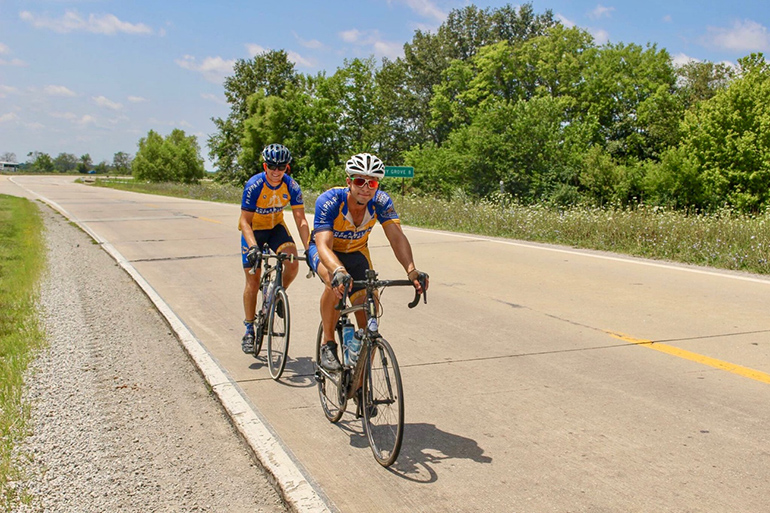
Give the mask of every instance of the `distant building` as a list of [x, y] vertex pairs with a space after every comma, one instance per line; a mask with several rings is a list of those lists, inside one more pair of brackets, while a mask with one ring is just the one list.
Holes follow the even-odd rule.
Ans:
[[0, 172], [7, 171], [13, 172], [18, 171], [20, 164], [14, 162], [0, 161]]

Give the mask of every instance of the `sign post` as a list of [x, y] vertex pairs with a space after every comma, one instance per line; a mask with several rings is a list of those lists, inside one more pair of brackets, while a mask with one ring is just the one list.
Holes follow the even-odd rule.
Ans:
[[414, 167], [408, 166], [385, 166], [385, 177], [402, 178], [402, 197], [404, 194], [405, 185], [404, 178], [414, 178]]

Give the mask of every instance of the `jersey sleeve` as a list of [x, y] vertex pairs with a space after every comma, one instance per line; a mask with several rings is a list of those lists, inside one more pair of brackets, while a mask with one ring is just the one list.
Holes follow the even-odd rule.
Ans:
[[330, 189], [317, 198], [315, 206], [314, 225], [314, 231], [318, 232], [323, 231], [331, 231], [334, 227], [334, 222], [340, 211], [341, 197], [336, 191], [339, 189]]
[[255, 176], [249, 180], [244, 188], [241, 205], [241, 209], [250, 212], [256, 212], [257, 208], [257, 201], [264, 183], [264, 174], [260, 174]]
[[392, 200], [388, 194], [380, 190], [378, 190], [374, 199], [375, 203], [375, 210], [379, 222], [383, 225], [393, 222], [400, 223], [399, 217], [396, 211]]
[[289, 192], [290, 200], [290, 204], [292, 208], [296, 208], [304, 206], [304, 202], [302, 193], [301, 189], [299, 185], [294, 179], [287, 175], [285, 175], [287, 185]]

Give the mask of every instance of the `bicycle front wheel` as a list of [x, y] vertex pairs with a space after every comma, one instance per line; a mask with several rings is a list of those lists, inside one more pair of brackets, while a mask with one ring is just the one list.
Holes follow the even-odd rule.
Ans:
[[402, 382], [396, 357], [390, 345], [385, 339], [379, 337], [372, 340], [370, 359], [365, 369], [362, 395], [364, 428], [375, 459], [384, 467], [390, 466], [397, 458], [402, 444], [404, 423], [404, 408]]
[[[325, 416], [330, 422], [335, 423], [341, 418], [345, 411], [347, 404], [347, 396], [340, 390], [340, 385], [342, 378], [342, 373], [337, 373], [333, 376], [320, 368], [320, 350], [321, 346], [324, 342], [323, 323], [320, 323], [318, 332], [315, 355], [316, 367], [315, 380], [316, 378], [321, 405]], [[336, 331], [338, 347], [341, 347], [341, 336], [338, 330], [334, 330]]]
[[275, 292], [274, 298], [269, 313], [267, 325], [267, 352], [268, 366], [271, 377], [276, 381], [280, 378], [285, 368], [288, 352], [290, 333], [290, 313], [288, 299], [285, 289], [279, 287]]

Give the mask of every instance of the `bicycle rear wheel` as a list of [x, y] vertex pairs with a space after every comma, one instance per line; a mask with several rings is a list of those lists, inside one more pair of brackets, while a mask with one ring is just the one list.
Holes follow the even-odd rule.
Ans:
[[390, 345], [385, 339], [379, 337], [372, 340], [370, 357], [365, 370], [362, 395], [363, 407], [363, 424], [375, 459], [384, 467], [390, 466], [397, 458], [402, 444], [404, 423], [404, 408], [402, 382], [396, 357]]
[[275, 291], [274, 299], [270, 308], [267, 325], [267, 352], [268, 366], [271, 377], [276, 381], [280, 378], [285, 368], [288, 352], [290, 332], [290, 313], [288, 299], [285, 289], [281, 288]]
[[[345, 411], [347, 404], [347, 399], [345, 394], [341, 393], [340, 389], [340, 385], [342, 378], [342, 373], [337, 373], [334, 380], [329, 377], [330, 375], [320, 368], [320, 350], [321, 346], [324, 342], [323, 324], [321, 323], [318, 331], [315, 355], [316, 369], [315, 375], [321, 404], [324, 414], [329, 421], [335, 423], [341, 418]], [[342, 347], [341, 343], [342, 337], [338, 330], [335, 329], [338, 347]]]

